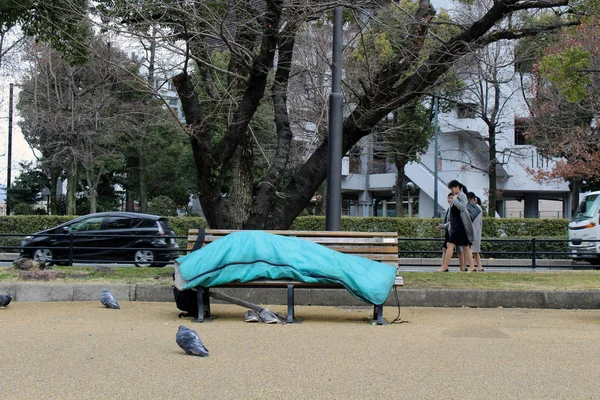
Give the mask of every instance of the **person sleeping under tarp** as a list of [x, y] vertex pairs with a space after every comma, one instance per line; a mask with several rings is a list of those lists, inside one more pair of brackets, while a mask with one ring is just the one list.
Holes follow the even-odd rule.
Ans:
[[280, 236], [261, 231], [238, 231], [230, 234], [176, 260], [176, 286], [181, 290], [203, 287], [214, 287], [233, 282], [246, 282], [263, 279], [278, 280], [286, 279], [308, 283], [342, 284], [354, 297], [375, 305], [384, 304], [391, 290], [396, 276], [396, 267], [361, 257], [338, 252], [321, 245], [293, 237]]

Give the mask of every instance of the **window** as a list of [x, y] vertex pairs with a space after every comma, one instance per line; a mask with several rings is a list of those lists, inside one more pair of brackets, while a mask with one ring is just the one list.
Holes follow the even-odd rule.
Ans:
[[385, 155], [379, 154], [374, 154], [373, 156], [370, 173], [373, 174], [383, 174], [388, 172], [387, 169], [387, 164]]
[[359, 174], [362, 172], [362, 168], [360, 156], [360, 150], [361, 149], [355, 148], [350, 151], [349, 158], [349, 172], [352, 174]]
[[461, 104], [457, 104], [457, 114], [458, 118], [463, 119], [469, 118], [472, 119], [476, 117], [476, 112], [477, 108], [476, 104], [472, 103], [459, 103]]
[[514, 145], [524, 145], [528, 144], [526, 140], [525, 134], [528, 128], [528, 122], [526, 118], [515, 118], [514, 123]]
[[94, 217], [79, 222], [74, 224], [69, 227], [69, 231], [73, 232], [84, 231], [91, 231], [100, 230], [102, 223], [103, 217]]
[[127, 229], [131, 227], [131, 221], [129, 218], [121, 217], [111, 217], [107, 225], [107, 229]]

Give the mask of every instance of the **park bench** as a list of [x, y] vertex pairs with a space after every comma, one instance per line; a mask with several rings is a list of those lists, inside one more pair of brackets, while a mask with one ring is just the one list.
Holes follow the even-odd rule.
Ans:
[[[293, 231], [265, 231], [269, 233], [285, 236], [295, 237], [323, 245], [331, 249], [344, 253], [367, 258], [376, 261], [398, 267], [398, 237], [397, 232], [352, 232], [330, 231]], [[292, 323], [294, 319], [294, 288], [301, 288], [312, 289], [316, 288], [335, 289], [346, 289], [340, 284], [327, 284], [309, 283], [287, 280], [258, 280], [249, 282], [232, 282], [219, 287], [236, 288], [287, 288], [287, 303], [288, 309], [287, 322]], [[210, 317], [210, 288], [197, 286], [198, 316], [197, 322], [202, 322], [205, 316]], [[211, 243], [236, 230], [224, 230], [206, 229], [204, 232], [203, 245]], [[187, 245], [188, 252], [200, 247], [197, 243], [199, 230], [191, 228], [188, 232]], [[379, 325], [383, 324], [383, 304], [375, 304], [373, 318]], [[398, 276], [393, 287], [403, 286], [403, 278]]]

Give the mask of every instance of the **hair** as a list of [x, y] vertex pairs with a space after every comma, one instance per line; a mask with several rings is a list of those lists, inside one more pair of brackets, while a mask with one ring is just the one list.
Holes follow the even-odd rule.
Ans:
[[476, 196], [474, 192], [468, 192], [467, 195], [467, 197], [469, 200], [476, 199]]
[[476, 196], [475, 198], [476, 198], [477, 203], [481, 208], [482, 204], [482, 203], [480, 198]]
[[448, 198], [449, 198], [453, 197], [453, 193], [451, 192], [450, 192], [447, 197]]
[[460, 182], [456, 180], [453, 180], [448, 183], [448, 188], [458, 187], [466, 194], [468, 194], [468, 191], [465, 185], [461, 184]]

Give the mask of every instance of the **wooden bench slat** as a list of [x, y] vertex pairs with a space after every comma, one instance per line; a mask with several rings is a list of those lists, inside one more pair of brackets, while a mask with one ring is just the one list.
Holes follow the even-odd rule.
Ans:
[[[375, 237], [367, 238], [354, 238], [332, 237], [303, 237], [300, 239], [320, 244], [326, 244], [369, 245], [375, 246], [379, 245], [384, 246], [397, 246], [398, 243], [397, 239], [391, 238], [379, 238]], [[204, 241], [205, 243], [209, 243], [224, 237], [222, 236], [206, 235]], [[188, 243], [195, 243], [197, 239], [197, 235], [192, 235], [188, 237]]]
[[[333, 283], [329, 284], [319, 283], [309, 283], [297, 281], [281, 280], [255, 280], [257, 281], [241, 282], [232, 282], [222, 285], [218, 285], [221, 287], [257, 287], [255, 288], [263, 287], [284, 288], [288, 286], [286, 285], [293, 284], [297, 288], [343, 288], [343, 285]], [[393, 286], [403, 286], [403, 282], [402, 277], [397, 277], [397, 278]]]
[[398, 254], [398, 246], [326, 246], [330, 249], [341, 252], [351, 254], [361, 253], [384, 254], [390, 253], [393, 254]]
[[[265, 230], [264, 232], [286, 236], [308, 237], [315, 236], [346, 237], [397, 237], [397, 232], [364, 232], [342, 231], [304, 231], [282, 230]], [[236, 230], [206, 229], [205, 231], [206, 235], [224, 236], [230, 233], [239, 232]], [[199, 230], [197, 229], [188, 229], [188, 235], [197, 235]]]

